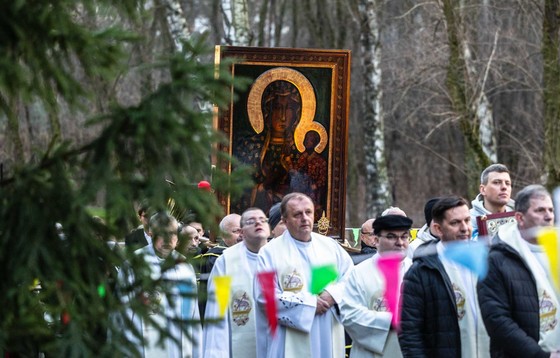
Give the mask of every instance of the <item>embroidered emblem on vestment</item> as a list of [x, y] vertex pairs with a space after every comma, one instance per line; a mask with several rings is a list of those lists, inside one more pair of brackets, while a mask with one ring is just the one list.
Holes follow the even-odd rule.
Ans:
[[460, 320], [464, 317], [466, 312], [465, 309], [465, 293], [454, 283], [453, 282], [452, 287], [454, 292], [457, 309], [457, 312], [458, 320]]
[[300, 274], [294, 269], [292, 271], [286, 274], [282, 275], [282, 286], [284, 291], [300, 292], [303, 287], [303, 280]]
[[252, 303], [250, 298], [247, 292], [239, 290], [234, 293], [232, 297], [232, 319], [237, 326], [243, 326], [248, 322], [250, 318], [249, 316], [252, 309]]
[[558, 308], [554, 304], [552, 300], [550, 295], [544, 290], [541, 298], [539, 304], [540, 330], [543, 332], [547, 332], [553, 330], [557, 326], [558, 322], [556, 315]]

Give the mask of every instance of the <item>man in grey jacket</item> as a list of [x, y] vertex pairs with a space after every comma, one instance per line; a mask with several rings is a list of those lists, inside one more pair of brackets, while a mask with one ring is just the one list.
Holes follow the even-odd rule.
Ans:
[[489, 166], [482, 172], [480, 179], [479, 193], [475, 199], [471, 202], [472, 206], [470, 210], [473, 230], [473, 239], [478, 237], [477, 217], [497, 213], [513, 211], [515, 203], [511, 198], [512, 190], [512, 183], [509, 171], [505, 165], [497, 163]]

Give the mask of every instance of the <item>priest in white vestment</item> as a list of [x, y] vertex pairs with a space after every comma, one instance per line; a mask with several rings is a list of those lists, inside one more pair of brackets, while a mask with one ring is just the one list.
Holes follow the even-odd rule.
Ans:
[[[260, 249], [265, 245], [270, 234], [270, 228], [265, 214], [261, 209], [250, 208], [243, 213], [240, 220], [242, 242], [238, 244], [227, 248], [215, 262], [209, 278], [209, 299], [206, 304], [204, 334], [204, 358], [253, 358], [257, 357], [256, 344], [257, 331], [266, 334], [266, 322], [263, 329], [257, 330], [255, 318], [255, 305], [253, 291], [253, 282], [257, 268], [257, 256]], [[231, 300], [224, 317], [219, 317], [219, 308], [215, 295], [215, 287], [214, 278], [227, 275], [231, 277]]]
[[377, 260], [386, 253], [397, 252], [403, 255], [400, 270], [400, 281], [412, 263], [411, 259], [406, 256], [410, 235], [409, 231], [412, 225], [412, 220], [407, 217], [399, 215], [386, 215], [376, 219], [368, 230], [373, 231], [375, 245], [379, 251], [374, 256], [365, 260], [356, 266], [344, 281], [345, 289], [340, 304], [341, 320], [347, 332], [352, 339], [350, 358], [373, 358], [382, 357], [395, 358], [402, 357], [396, 332], [391, 326], [392, 314], [388, 309], [388, 305], [384, 298], [384, 294], [386, 285], [384, 277], [377, 267]]
[[[270, 331], [260, 332], [257, 337], [257, 349], [258, 357], [316, 358], [335, 358], [344, 357], [344, 330], [339, 321], [338, 307], [343, 291], [341, 281], [353, 268], [352, 260], [336, 240], [312, 232], [314, 216], [314, 205], [309, 197], [300, 193], [290, 193], [283, 198], [281, 206], [281, 215], [287, 229], [282, 236], [276, 238], [263, 247], [259, 253], [258, 272], [274, 271], [276, 274], [275, 287], [278, 329], [274, 337]], [[318, 295], [310, 293], [311, 270], [313, 266], [335, 265], [340, 278], [335, 282], [331, 283]], [[255, 293], [258, 307], [257, 314], [257, 323], [266, 322], [264, 295], [255, 281]]]
[[[123, 322], [123, 332], [143, 358], [180, 357], [198, 358], [202, 356], [202, 336], [196, 290], [196, 276], [192, 265], [185, 262], [185, 258], [175, 250], [178, 240], [178, 224], [175, 218], [166, 213], [158, 213], [150, 218], [150, 235], [153, 239], [153, 243], [133, 252], [145, 260], [150, 270], [150, 279], [160, 281], [161, 290], [155, 289], [148, 292], [139, 292], [133, 291], [123, 296], [123, 303], [127, 306], [126, 318], [132, 325]], [[127, 262], [119, 273], [119, 285], [123, 288], [127, 285], [133, 286], [137, 278]], [[144, 319], [130, 307], [130, 302], [141, 297], [150, 307], [149, 320]], [[170, 336], [160, 344], [160, 336], [159, 329], [167, 329]], [[141, 333], [141, 338], [134, 334], [134, 330]], [[136, 357], [136, 352], [130, 354]]]

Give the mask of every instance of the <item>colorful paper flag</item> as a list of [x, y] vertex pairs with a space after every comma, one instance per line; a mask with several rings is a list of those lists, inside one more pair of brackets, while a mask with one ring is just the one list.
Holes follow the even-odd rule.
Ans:
[[100, 284], [97, 288], [98, 294], [101, 298], [104, 298], [106, 295], [106, 290], [104, 284]]
[[560, 269], [559, 264], [560, 247], [558, 235], [558, 228], [544, 228], [540, 230], [537, 236], [537, 240], [540, 246], [542, 246], [548, 258], [552, 277], [554, 283], [560, 291], [560, 278], [559, 273]]
[[481, 280], [486, 277], [488, 269], [488, 245], [483, 241], [476, 241], [466, 240], [468, 241], [452, 242], [447, 244], [445, 248], [444, 255], [447, 259], [465, 267], [474, 273]]
[[257, 278], [261, 288], [263, 294], [265, 299], [265, 308], [270, 330], [273, 336], [275, 335], [277, 327], [277, 310], [275, 292], [275, 281], [276, 273], [273, 271], [268, 271], [266, 272], [261, 272], [257, 273]]
[[222, 276], [218, 276], [214, 277], [215, 290], [216, 300], [218, 304], [219, 312], [219, 317], [224, 317], [227, 308], [229, 304], [231, 293], [231, 276], [227, 275]]
[[360, 228], [352, 228], [353, 235], [354, 241], [354, 247], [356, 247], [360, 242], [360, 236], [359, 238], [360, 232]]
[[181, 308], [181, 319], [186, 320], [192, 318], [191, 307], [194, 300], [193, 298], [196, 294], [196, 287], [193, 283], [185, 281], [179, 281], [177, 284], [177, 288], [180, 296]]
[[403, 257], [403, 253], [388, 253], [380, 256], [376, 261], [377, 266], [385, 280], [385, 286], [384, 297], [387, 307], [392, 314], [391, 325], [398, 331], [400, 328], [400, 304], [399, 304], [401, 280], [400, 270]]
[[338, 272], [336, 266], [333, 264], [326, 264], [328, 265], [315, 266], [311, 268], [311, 279], [310, 292], [313, 294], [320, 294], [328, 284], [334, 281], [338, 278]]

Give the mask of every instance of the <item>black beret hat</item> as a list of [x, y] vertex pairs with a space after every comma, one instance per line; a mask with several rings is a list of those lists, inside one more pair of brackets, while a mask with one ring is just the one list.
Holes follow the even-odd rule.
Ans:
[[281, 220], [281, 216], [280, 207], [281, 203], [279, 202], [278, 202], [271, 207], [269, 211], [269, 221], [270, 229], [273, 230], [280, 221]]
[[387, 215], [376, 218], [372, 225], [373, 229], [376, 234], [382, 230], [399, 229], [403, 228], [404, 229], [411, 229], [413, 222], [410, 218], [400, 215]]

